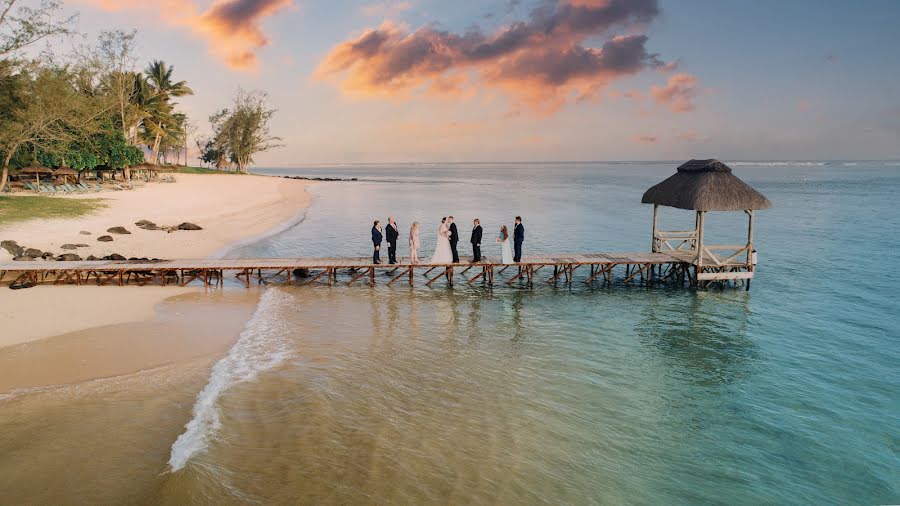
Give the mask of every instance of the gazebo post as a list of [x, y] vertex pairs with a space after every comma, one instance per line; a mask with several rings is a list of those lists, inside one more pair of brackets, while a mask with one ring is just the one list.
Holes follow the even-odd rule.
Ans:
[[699, 270], [700, 266], [701, 268], [703, 253], [704, 222], [704, 211], [697, 211], [697, 251], [696, 264]]
[[655, 253], [659, 250], [657, 242], [658, 216], [658, 204], [654, 204], [653, 211], [652, 234], [651, 251]]
[[747, 253], [747, 261], [748, 265], [752, 264], [753, 241], [754, 223], [754, 210], [746, 210], [745, 212], [749, 215], [748, 224]]

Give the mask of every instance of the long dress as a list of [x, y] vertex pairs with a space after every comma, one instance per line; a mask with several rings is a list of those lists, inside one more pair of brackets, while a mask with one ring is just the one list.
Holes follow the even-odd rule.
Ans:
[[500, 239], [501, 253], [501, 262], [504, 264], [513, 264], [513, 257], [510, 245], [510, 241], [508, 236], [505, 240], [501, 238], [503, 236], [498, 236], [498, 239]]
[[443, 223], [440, 228], [434, 254], [433, 254], [428, 263], [431, 264], [449, 264], [453, 262], [453, 257], [449, 239], [450, 233], [448, 226]]

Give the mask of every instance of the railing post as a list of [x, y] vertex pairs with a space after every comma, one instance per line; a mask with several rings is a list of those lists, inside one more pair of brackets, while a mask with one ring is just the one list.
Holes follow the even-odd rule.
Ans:
[[658, 220], [658, 204], [654, 204], [653, 210], [652, 229], [652, 234], [651, 251], [655, 253], [659, 251], [659, 247], [657, 238]]

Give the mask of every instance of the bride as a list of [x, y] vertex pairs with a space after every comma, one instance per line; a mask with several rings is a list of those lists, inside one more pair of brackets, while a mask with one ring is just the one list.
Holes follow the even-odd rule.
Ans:
[[453, 257], [449, 238], [450, 236], [450, 231], [445, 218], [441, 220], [436, 247], [433, 255], [430, 259], [428, 263], [433, 264], [449, 264], [453, 262]]

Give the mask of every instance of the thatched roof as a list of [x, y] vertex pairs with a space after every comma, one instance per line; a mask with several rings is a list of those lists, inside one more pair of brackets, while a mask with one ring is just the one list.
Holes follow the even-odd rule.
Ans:
[[66, 167], [61, 167], [55, 170], [51, 173], [55, 176], [59, 176], [63, 175], [70, 176], [77, 176], [78, 172], [72, 168]]
[[710, 159], [706, 160], [691, 160], [678, 167], [676, 174], [647, 190], [643, 195], [642, 203], [656, 204], [683, 209], [702, 211], [734, 211], [764, 209], [771, 207], [771, 202], [756, 190], [732, 174], [732, 169], [718, 160]]
[[49, 168], [41, 166], [31, 166], [22, 169], [18, 172], [21, 174], [51, 174], [53, 171]]

